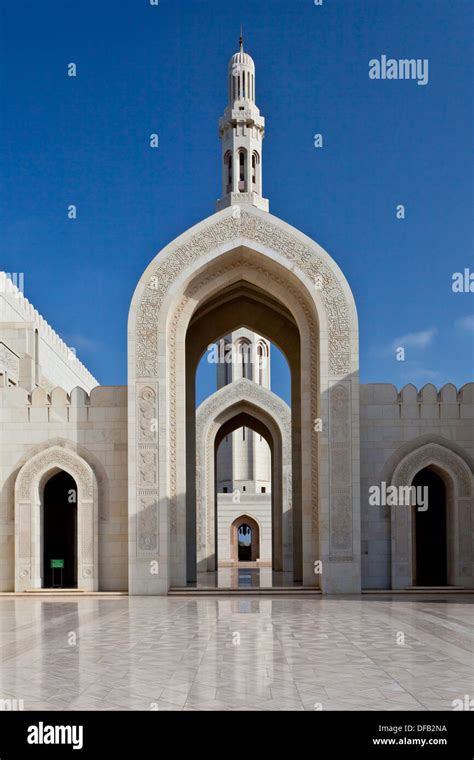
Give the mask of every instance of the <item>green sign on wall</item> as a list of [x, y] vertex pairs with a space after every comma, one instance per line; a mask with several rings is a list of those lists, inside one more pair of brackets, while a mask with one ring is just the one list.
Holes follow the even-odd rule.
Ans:
[[64, 567], [64, 559], [52, 559], [51, 562], [51, 568], [59, 568], [63, 569]]

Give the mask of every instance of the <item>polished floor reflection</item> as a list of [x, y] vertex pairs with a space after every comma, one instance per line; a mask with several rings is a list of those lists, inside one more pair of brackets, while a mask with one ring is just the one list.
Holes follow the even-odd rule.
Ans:
[[292, 579], [294, 574], [274, 571], [270, 568], [258, 568], [252, 567], [252, 563], [242, 563], [237, 567], [227, 567], [219, 568], [217, 572], [201, 572], [197, 574], [197, 582], [188, 584], [188, 588], [196, 588], [200, 589], [209, 588], [229, 589], [262, 588], [294, 588], [302, 587], [302, 583], [296, 582]]
[[25, 710], [43, 709], [54, 710], [365, 710], [427, 710], [452, 709], [454, 700], [474, 695], [473, 608], [474, 596], [465, 595], [413, 597], [376, 595], [359, 597], [269, 598], [173, 598], [167, 597], [79, 598], [0, 598], [0, 699], [23, 699]]

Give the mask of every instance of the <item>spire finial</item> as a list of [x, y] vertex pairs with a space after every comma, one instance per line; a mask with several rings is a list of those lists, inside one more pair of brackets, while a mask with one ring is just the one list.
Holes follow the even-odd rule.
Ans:
[[240, 46], [240, 50], [243, 51], [243, 46], [244, 42], [243, 35], [243, 27], [241, 23], [240, 30], [240, 38], [239, 42]]

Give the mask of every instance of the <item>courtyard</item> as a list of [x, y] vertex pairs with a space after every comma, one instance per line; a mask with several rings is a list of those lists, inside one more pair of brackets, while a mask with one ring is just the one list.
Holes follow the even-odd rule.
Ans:
[[361, 596], [300, 598], [296, 592], [290, 597], [221, 596], [216, 598], [115, 596], [4, 596], [0, 598], [0, 699], [22, 701], [23, 710], [292, 710], [451, 710], [474, 691], [473, 612], [474, 594], [366, 594]]

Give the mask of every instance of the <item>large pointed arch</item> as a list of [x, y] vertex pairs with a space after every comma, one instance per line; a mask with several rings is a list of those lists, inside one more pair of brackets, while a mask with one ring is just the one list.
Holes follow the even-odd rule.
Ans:
[[[129, 318], [129, 582], [130, 593], [165, 593], [170, 586], [186, 583], [186, 493], [195, 479], [186, 436], [194, 438], [190, 373], [194, 370], [185, 340], [195, 314], [212, 302], [242, 286], [250, 298], [281, 316], [286, 309], [286, 324], [292, 324], [298, 338], [299, 356], [294, 362], [295, 394], [292, 401], [294, 475], [293, 496], [304, 505], [298, 531], [303, 553], [302, 580], [315, 585], [314, 561], [323, 560], [323, 588], [329, 592], [357, 591], [360, 587], [359, 509], [358, 328], [354, 300], [342, 272], [326, 252], [306, 236], [271, 215], [250, 207], [225, 209], [196, 226], [165, 248], [152, 262], [140, 280], [132, 300]], [[285, 334], [269, 333], [272, 320], [267, 320], [268, 330], [256, 330], [279, 345]], [[151, 559], [159, 559], [160, 573], [154, 576], [149, 570]]]

